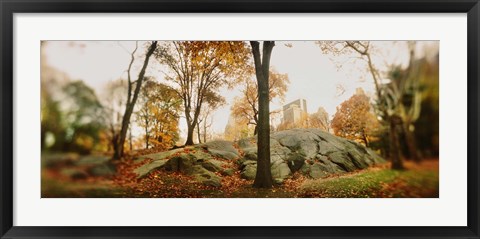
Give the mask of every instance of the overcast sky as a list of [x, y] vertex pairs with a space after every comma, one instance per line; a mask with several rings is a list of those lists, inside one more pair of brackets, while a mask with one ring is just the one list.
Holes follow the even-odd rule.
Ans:
[[[331, 117], [335, 112], [337, 106], [354, 94], [356, 88], [360, 87], [364, 89], [367, 94], [373, 95], [374, 86], [373, 80], [365, 69], [364, 61], [354, 59], [354, 55], [336, 57], [329, 55], [323, 54], [319, 46], [312, 41], [305, 42], [301, 41], [289, 42], [293, 47], [284, 46], [286, 42], [276, 42], [271, 59], [271, 66], [275, 67], [279, 73], [287, 73], [290, 80], [289, 88], [283, 103], [276, 101], [271, 104], [271, 110], [279, 109], [283, 105], [299, 98], [306, 99], [309, 113], [316, 112], [319, 107], [324, 107]], [[126, 70], [130, 61], [130, 52], [135, 48], [135, 42], [102, 41], [76, 42], [54, 41], [45, 45], [44, 52], [49, 65], [68, 74], [73, 79], [79, 79], [83, 80], [96, 91], [99, 97], [103, 94], [105, 86], [108, 82], [122, 77], [126, 78]], [[374, 61], [376, 65], [381, 71], [386, 69], [386, 65], [394, 63], [406, 65], [408, 61], [408, 53], [405, 42], [378, 42], [372, 42], [376, 49]], [[232, 90], [222, 89], [221, 94], [226, 97], [227, 104], [215, 112], [213, 129], [214, 133], [223, 133], [230, 114], [230, 109], [233, 98], [240, 95], [241, 85]], [[146, 75], [155, 76], [158, 81], [164, 81], [163, 67], [155, 60], [151, 61]], [[136, 64], [134, 66], [134, 73], [138, 71], [141, 66], [145, 49], [145, 42], [139, 42], [139, 47]], [[438, 47], [438, 42], [419, 42], [416, 46], [420, 49], [424, 49], [429, 46]], [[186, 131], [184, 118], [182, 118], [180, 124], [183, 136]], [[340, 85], [345, 90], [341, 95], [338, 89]], [[338, 64], [342, 64], [343, 68], [337, 68]]]

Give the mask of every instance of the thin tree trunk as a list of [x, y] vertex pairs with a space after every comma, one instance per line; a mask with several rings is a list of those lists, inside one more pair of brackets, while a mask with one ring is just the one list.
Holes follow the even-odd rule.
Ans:
[[275, 44], [273, 41], [263, 41], [263, 55], [261, 60], [260, 55], [259, 42], [255, 41], [251, 41], [252, 51], [254, 58], [255, 68], [258, 85], [259, 107], [258, 121], [257, 128], [258, 126], [257, 153], [258, 157], [257, 164], [257, 171], [253, 186], [257, 188], [271, 188], [273, 184], [271, 173], [270, 158], [270, 133], [269, 110], [269, 69], [271, 53]]
[[258, 123], [257, 123], [254, 128], [254, 135], [257, 135], [258, 133]]
[[[203, 143], [201, 141], [201, 134], [200, 130], [201, 132], [200, 123], [197, 123], [197, 136], [199, 144]], [[205, 143], [205, 140], [204, 141]]]
[[365, 133], [362, 133], [362, 140], [364, 141], [365, 147], [369, 147], [368, 138]]
[[141, 70], [139, 73], [134, 93], [131, 102], [127, 103], [124, 115], [122, 121], [122, 127], [120, 133], [119, 139], [117, 145], [113, 158], [115, 159], [119, 159], [123, 156], [124, 152], [124, 147], [126, 136], [127, 130], [129, 126], [131, 116], [136, 102], [145, 76], [145, 72], [149, 62], [151, 56], [157, 48], [157, 41], [153, 41], [148, 50]]
[[390, 155], [392, 166], [391, 164], [392, 169], [401, 170], [405, 169], [404, 168], [403, 161], [401, 154], [399, 141], [398, 130], [398, 126], [402, 124], [401, 122], [401, 118], [395, 115], [394, 115], [390, 117]]
[[417, 149], [416, 144], [416, 140], [414, 134], [409, 129], [409, 125], [408, 123], [404, 123], [403, 126], [403, 131], [405, 135], [406, 142], [408, 149], [410, 157], [416, 162], [420, 162], [422, 159]]

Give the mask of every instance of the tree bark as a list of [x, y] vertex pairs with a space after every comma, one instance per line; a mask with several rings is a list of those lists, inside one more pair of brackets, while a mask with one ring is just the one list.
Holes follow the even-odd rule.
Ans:
[[122, 126], [119, 137], [118, 142], [117, 140], [114, 154], [113, 159], [120, 159], [124, 154], [124, 147], [126, 136], [130, 121], [131, 116], [133, 112], [134, 108], [136, 102], [145, 76], [145, 72], [149, 62], [151, 56], [157, 48], [157, 41], [153, 41], [148, 50], [142, 67], [139, 73], [136, 85], [133, 96], [130, 102], [128, 102], [123, 117], [122, 122]]
[[[185, 144], [185, 146], [194, 145], [193, 138], [194, 132], [198, 122], [199, 118], [200, 111], [202, 106], [202, 102], [200, 99], [200, 101], [196, 107], [194, 112], [193, 113], [193, 118], [187, 116], [187, 140]], [[189, 114], [190, 111], [187, 107], [185, 110], [185, 115]]]
[[389, 118], [390, 122], [390, 152], [391, 164], [392, 162], [391, 168], [394, 169], [399, 170], [403, 170], [404, 168], [403, 161], [400, 149], [399, 139], [398, 132], [398, 126], [402, 125], [401, 118], [398, 116], [394, 115]]
[[410, 157], [416, 162], [420, 162], [422, 159], [417, 149], [416, 145], [416, 140], [414, 134], [409, 129], [409, 125], [408, 123], [404, 123], [403, 126], [403, 131], [405, 135], [406, 142], [408, 149]]
[[269, 110], [269, 69], [271, 53], [275, 44], [273, 41], [263, 41], [263, 49], [262, 60], [260, 55], [259, 42], [255, 41], [251, 41], [252, 51], [254, 58], [256, 76], [258, 84], [259, 108], [258, 118], [257, 153], [258, 157], [257, 164], [257, 171], [253, 186], [257, 188], [271, 188], [273, 184], [271, 173], [270, 158], [270, 133]]
[[191, 124], [187, 123], [187, 139], [185, 143], [185, 146], [192, 145], [195, 143], [193, 141], [194, 127], [195, 129], [194, 125], [196, 124]]
[[115, 134], [112, 138], [112, 147], [113, 145], [114, 154], [119, 150], [118, 147], [118, 141], [119, 137], [118, 134]]

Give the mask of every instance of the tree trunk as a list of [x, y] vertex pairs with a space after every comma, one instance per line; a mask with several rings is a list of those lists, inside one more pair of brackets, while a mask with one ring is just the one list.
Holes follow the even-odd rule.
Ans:
[[[197, 123], [197, 136], [199, 144], [203, 143], [201, 141], [201, 134], [200, 130], [201, 132], [200, 123]], [[205, 140], [204, 141], [205, 143]]]
[[185, 143], [185, 146], [192, 145], [194, 144], [193, 139], [194, 129], [194, 125], [196, 124], [191, 124], [187, 123], [187, 139]]
[[408, 123], [404, 123], [403, 126], [403, 131], [405, 135], [406, 142], [408, 149], [410, 157], [417, 163], [421, 161], [422, 159], [417, 149], [416, 144], [416, 140], [414, 134], [409, 129], [409, 125]]
[[254, 128], [254, 135], [257, 135], [258, 133], [258, 123], [257, 123]]
[[145, 130], [145, 141], [146, 145], [145, 149], [148, 149], [149, 147], [149, 135], [148, 128], [146, 125]]
[[253, 186], [257, 188], [271, 188], [273, 184], [271, 173], [270, 158], [270, 133], [269, 110], [269, 69], [271, 53], [275, 44], [273, 41], [263, 41], [263, 55], [261, 60], [260, 55], [259, 42], [255, 41], [251, 41], [252, 51], [254, 58], [256, 76], [258, 85], [259, 107], [258, 121], [257, 128], [258, 126], [257, 153], [258, 157], [257, 164], [257, 171]]
[[123, 156], [124, 152], [124, 147], [128, 126], [129, 128], [130, 119], [133, 112], [134, 107], [144, 79], [146, 69], [148, 65], [151, 56], [157, 48], [157, 41], [153, 41], [148, 50], [141, 70], [139, 73], [137, 81], [132, 100], [127, 104], [124, 115], [123, 114], [122, 125], [119, 138], [116, 144], [115, 150], [114, 154], [113, 159], [119, 159]]
[[114, 153], [118, 151], [118, 142], [117, 144], [118, 140], [118, 134], [114, 134], [112, 138], [112, 144], [114, 152]]
[[390, 117], [390, 156], [392, 165], [391, 166], [392, 169], [400, 170], [404, 169], [402, 156], [401, 155], [399, 140], [398, 131], [398, 126], [402, 124], [401, 119], [400, 117], [394, 115]]
[[364, 133], [362, 133], [362, 140], [364, 141], [365, 147], [369, 147], [368, 138], [366, 134]]
[[[185, 143], [185, 146], [192, 145], [194, 145], [193, 139], [193, 135], [196, 127], [198, 123], [198, 120], [202, 104], [201, 101], [196, 107], [193, 115], [193, 119], [190, 117], [186, 117], [187, 123], [187, 139]], [[185, 111], [185, 115], [189, 114], [190, 110], [186, 108]]]

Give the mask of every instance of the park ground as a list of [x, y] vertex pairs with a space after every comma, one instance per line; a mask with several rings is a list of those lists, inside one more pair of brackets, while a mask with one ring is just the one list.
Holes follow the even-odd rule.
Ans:
[[319, 179], [309, 179], [299, 174], [294, 174], [292, 178], [285, 180], [281, 185], [277, 185], [270, 189], [257, 189], [252, 187], [253, 180], [241, 179], [239, 171], [223, 178], [222, 186], [217, 188], [200, 184], [190, 177], [179, 173], [160, 170], [154, 172], [142, 179], [137, 179], [136, 174], [132, 171], [148, 161], [138, 162], [132, 159], [126, 159], [116, 163], [117, 173], [112, 177], [89, 177], [74, 179], [65, 176], [60, 173], [58, 168], [42, 168], [42, 198], [435, 198], [439, 197], [439, 164], [438, 159], [426, 159], [419, 163], [405, 161], [406, 170], [391, 170], [389, 162], [366, 169], [339, 175], [334, 175]]

